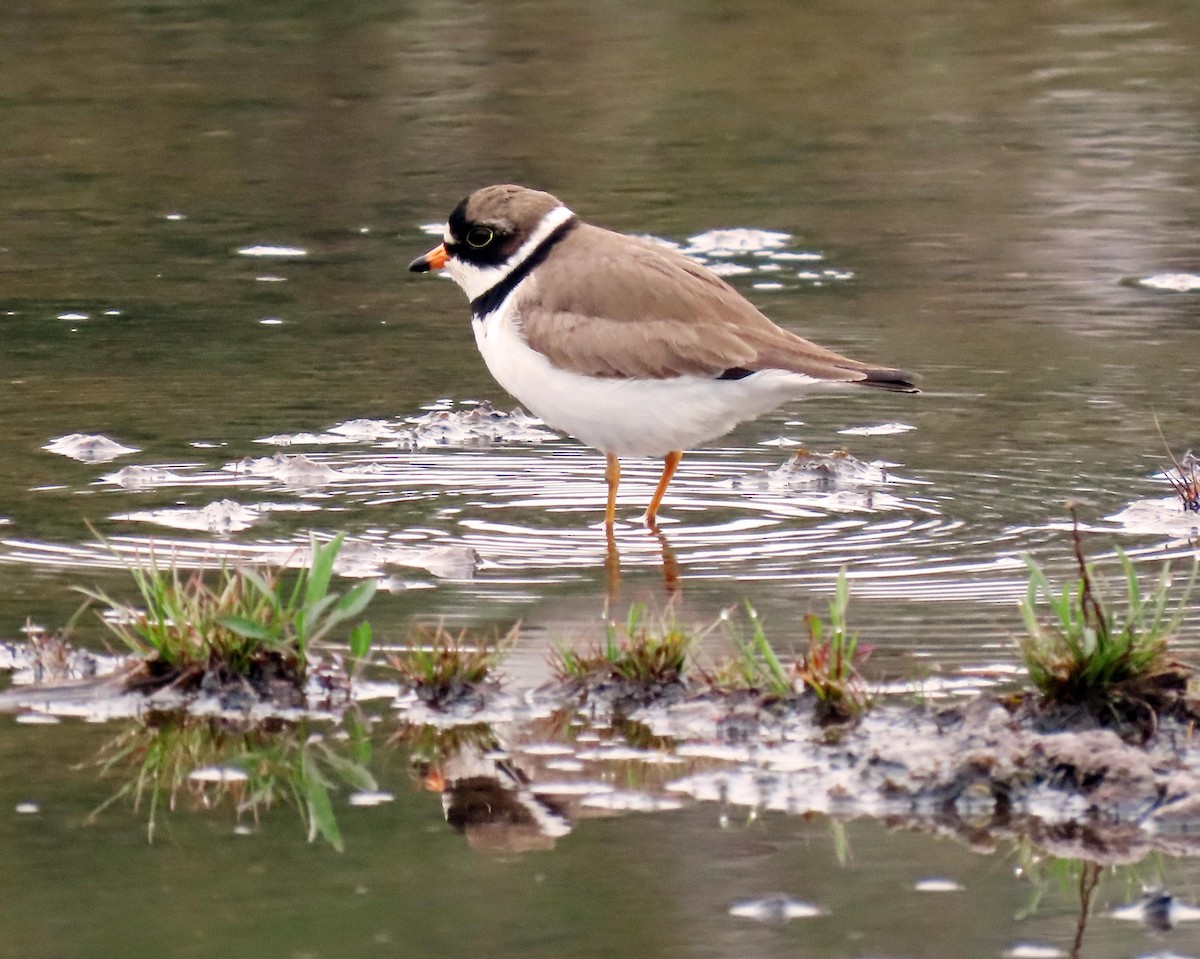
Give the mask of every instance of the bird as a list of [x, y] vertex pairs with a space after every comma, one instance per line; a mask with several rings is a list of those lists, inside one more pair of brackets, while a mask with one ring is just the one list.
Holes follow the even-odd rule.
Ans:
[[663, 471], [642, 521], [653, 530], [669, 483], [686, 451], [817, 388], [842, 385], [909, 393], [920, 392], [909, 372], [850, 359], [777, 326], [721, 277], [670, 247], [586, 223], [553, 194], [513, 184], [481, 187], [463, 199], [449, 215], [441, 244], [413, 260], [408, 270], [419, 273], [444, 269], [468, 297], [475, 340], [486, 365], [498, 384], [548, 425], [605, 454], [608, 493], [604, 526], [612, 534], [622, 457], [662, 457]]

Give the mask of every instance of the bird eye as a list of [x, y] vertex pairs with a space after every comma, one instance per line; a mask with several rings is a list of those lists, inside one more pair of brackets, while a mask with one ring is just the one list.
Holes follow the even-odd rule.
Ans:
[[466, 241], [469, 246], [473, 248], [478, 249], [485, 247], [494, 240], [494, 231], [486, 227], [477, 226], [470, 229], [466, 237]]

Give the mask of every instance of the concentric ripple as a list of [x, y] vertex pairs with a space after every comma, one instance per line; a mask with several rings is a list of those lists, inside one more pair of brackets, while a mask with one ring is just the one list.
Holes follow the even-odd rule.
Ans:
[[[1026, 552], [1070, 576], [1063, 494], [1047, 497], [1048, 478], [1062, 477], [1054, 463], [1011, 457], [991, 472], [927, 470], [801, 450], [786, 436], [755, 448], [732, 447], [687, 454], [670, 488], [655, 532], [639, 519], [660, 476], [656, 460], [624, 462], [613, 549], [602, 528], [605, 494], [602, 456], [548, 432], [525, 414], [442, 404], [400, 422], [356, 420], [314, 433], [290, 433], [265, 438], [243, 456], [228, 448], [197, 451], [222, 458], [184, 462], [129, 462], [122, 467], [80, 462], [78, 485], [53, 489], [99, 498], [109, 519], [104, 541], [49, 542], [26, 536], [10, 522], [0, 543], [0, 562], [73, 569], [109, 569], [145, 556], [198, 567], [245, 561], [303, 564], [312, 534], [348, 533], [338, 569], [345, 575], [378, 578], [391, 590], [456, 581], [462, 591], [493, 604], [526, 606], [571, 583], [594, 591], [614, 565], [645, 583], [677, 581], [713, 608], [751, 595], [775, 612], [788, 611], [788, 596], [799, 596], [808, 609], [845, 568], [861, 619], [887, 622], [884, 645], [912, 656], [935, 640], [941, 660], [977, 668], [1010, 658], [1016, 600], [1027, 591]], [[1189, 553], [1186, 535], [1130, 551], [1149, 560]], [[1112, 516], [1105, 532], [1146, 533], [1127, 513]], [[1075, 489], [1103, 490], [1107, 479], [1075, 472]], [[998, 604], [1009, 609], [1001, 615], [984, 611]], [[1151, 532], [1169, 532], [1162, 518]]]

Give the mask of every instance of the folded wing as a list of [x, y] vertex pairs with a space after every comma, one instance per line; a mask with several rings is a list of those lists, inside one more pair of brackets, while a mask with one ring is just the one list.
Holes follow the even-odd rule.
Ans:
[[812, 343], [775, 325], [746, 299], [714, 273], [674, 251], [582, 223], [548, 255], [556, 269], [536, 273], [526, 295], [517, 294], [516, 311], [527, 342], [557, 366], [594, 376], [621, 378], [659, 378], [684, 374], [734, 379], [767, 369], [792, 371], [825, 381], [853, 383], [894, 391], [917, 392], [910, 373], [859, 362]]

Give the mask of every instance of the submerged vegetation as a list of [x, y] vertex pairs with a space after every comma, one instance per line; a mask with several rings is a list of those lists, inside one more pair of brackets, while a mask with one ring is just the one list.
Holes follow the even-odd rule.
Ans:
[[[335, 628], [361, 615], [376, 591], [374, 580], [363, 581], [342, 595], [331, 590], [332, 569], [344, 537], [340, 535], [322, 545], [312, 538], [310, 563], [289, 578], [276, 568], [222, 567], [213, 575], [197, 570], [185, 573], [172, 563], [163, 568], [152, 554], [144, 564], [129, 566], [142, 601], [141, 609], [94, 589], [79, 589], [82, 594], [106, 607], [100, 618], [107, 628], [146, 663], [151, 675], [174, 683], [211, 674], [223, 679], [259, 680], [280, 678], [302, 684], [313, 644], [325, 638]], [[349, 632], [352, 656], [362, 659], [371, 645], [370, 625], [362, 621]]]
[[[1046, 704], [1082, 708], [1102, 722], [1144, 721], [1152, 732], [1160, 712], [1179, 702], [1186, 691], [1189, 671], [1170, 656], [1169, 642], [1180, 628], [1200, 567], [1196, 562], [1175, 610], [1168, 609], [1171, 589], [1170, 564], [1165, 564], [1153, 588], [1145, 595], [1130, 558], [1119, 548], [1117, 554], [1123, 574], [1124, 603], [1107, 600], [1097, 581], [1094, 565], [1086, 560], [1077, 522], [1072, 536], [1078, 576], [1075, 583], [1058, 590], [1032, 558], [1024, 558], [1030, 572], [1029, 588], [1021, 604], [1027, 634], [1019, 640], [1021, 654], [1034, 688]], [[1042, 602], [1050, 609], [1049, 619], [1038, 614]]]

